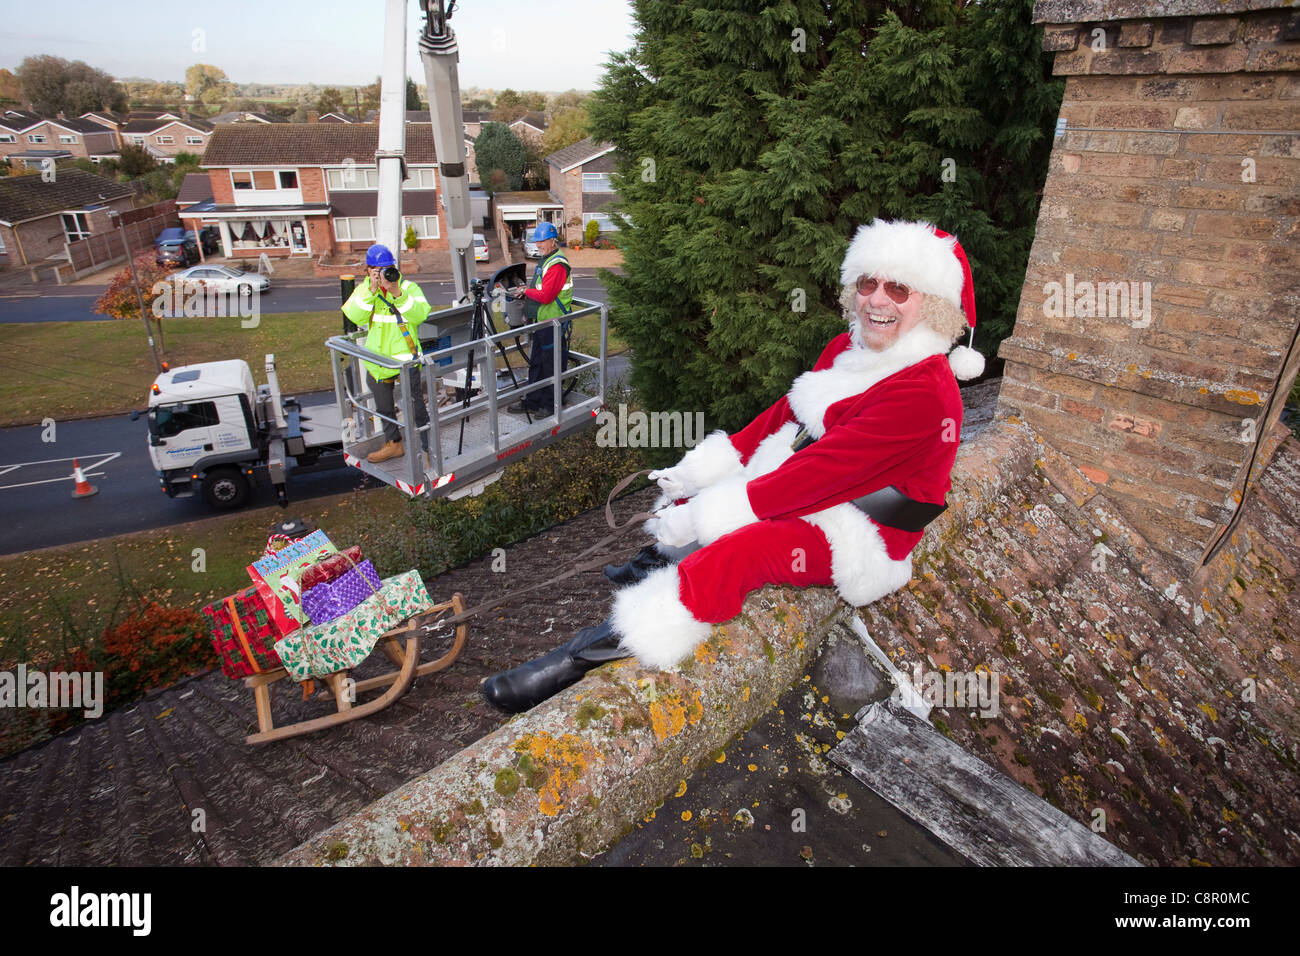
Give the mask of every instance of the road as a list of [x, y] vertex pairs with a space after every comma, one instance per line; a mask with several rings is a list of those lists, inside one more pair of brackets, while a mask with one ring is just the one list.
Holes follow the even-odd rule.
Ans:
[[[0, 323], [24, 323], [58, 321], [114, 321], [92, 311], [93, 304], [103, 291], [103, 286], [58, 286], [37, 291], [24, 289], [0, 291]], [[338, 281], [317, 279], [272, 280], [272, 289], [257, 302], [262, 314], [331, 310], [341, 304]], [[450, 279], [416, 279], [432, 303], [449, 302], [455, 286]], [[576, 276], [574, 281], [577, 297], [605, 301], [605, 289], [596, 277]]]

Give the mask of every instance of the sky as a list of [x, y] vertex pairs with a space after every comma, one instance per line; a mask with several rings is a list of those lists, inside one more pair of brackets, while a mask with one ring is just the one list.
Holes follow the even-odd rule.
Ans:
[[[312, 83], [322, 85], [362, 85], [371, 83], [381, 70], [385, 0], [178, 0], [166, 3], [155, 0], [55, 0], [44, 3], [27, 0], [0, 0], [0, 68], [16, 69], [25, 56], [47, 54], [84, 61], [117, 77], [137, 77], [183, 82], [185, 68], [200, 61], [220, 67], [233, 82]], [[535, 0], [459, 0], [450, 22], [460, 47], [460, 87], [558, 91], [596, 88], [609, 53], [630, 49], [633, 26], [629, 0], [565, 0], [561, 3], [542, 3]], [[424, 84], [417, 44], [422, 18], [417, 0], [407, 0], [407, 73]]]

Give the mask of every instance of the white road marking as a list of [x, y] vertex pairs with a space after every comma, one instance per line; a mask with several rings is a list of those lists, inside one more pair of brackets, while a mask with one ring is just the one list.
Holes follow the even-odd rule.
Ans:
[[[82, 468], [83, 477], [106, 477], [105, 472], [95, 470], [120, 457], [122, 452], [95, 454], [87, 456], [76, 456], [78, 461], [83, 458], [93, 463]], [[74, 480], [73, 474], [62, 477], [14, 484], [0, 485], [0, 490], [15, 489], [43, 484]], [[26, 465], [34, 465], [55, 463], [63, 461], [72, 461], [72, 458], [60, 458], [41, 461], [28, 462], [10, 466], [0, 466], [5, 469], [0, 475], [6, 474]]]

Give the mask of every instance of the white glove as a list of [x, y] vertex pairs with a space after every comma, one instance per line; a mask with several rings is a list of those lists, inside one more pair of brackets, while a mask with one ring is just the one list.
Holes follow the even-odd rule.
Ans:
[[648, 477], [656, 482], [663, 493], [673, 500], [689, 497], [684, 477], [679, 466], [650, 472]]
[[695, 541], [697, 537], [690, 504], [667, 507], [654, 514], [658, 521], [653, 533], [661, 544], [671, 547], [682, 547]]

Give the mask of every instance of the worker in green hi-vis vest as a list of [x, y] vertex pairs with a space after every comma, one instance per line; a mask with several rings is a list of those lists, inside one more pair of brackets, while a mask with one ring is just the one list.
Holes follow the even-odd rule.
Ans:
[[[418, 284], [401, 276], [391, 250], [381, 244], [373, 244], [366, 252], [367, 278], [357, 284], [341, 311], [358, 327], [369, 330], [364, 345], [370, 351], [399, 360], [418, 358], [421, 353], [417, 328], [428, 316], [431, 307]], [[389, 419], [395, 418], [395, 389], [400, 371], [363, 360], [367, 383], [375, 398], [375, 410]], [[406, 451], [396, 422], [385, 420], [382, 425], [386, 444], [366, 457], [368, 462], [377, 463], [402, 456]], [[414, 420], [416, 428], [428, 425], [428, 409], [419, 367], [412, 374], [412, 398], [415, 405]]]
[[[559, 237], [553, 223], [543, 222], [536, 227], [533, 236], [541, 256], [529, 286], [517, 295], [527, 299], [525, 315], [539, 323], [547, 323], [533, 331], [527, 385], [550, 379], [554, 370], [554, 329], [549, 320], [571, 313], [573, 284], [570, 265], [563, 252], [559, 250]], [[507, 411], [514, 414], [530, 413], [547, 417], [553, 413], [553, 384], [549, 383], [534, 390], [522, 400], [509, 406]], [[570, 322], [562, 323], [560, 370], [567, 368]]]

